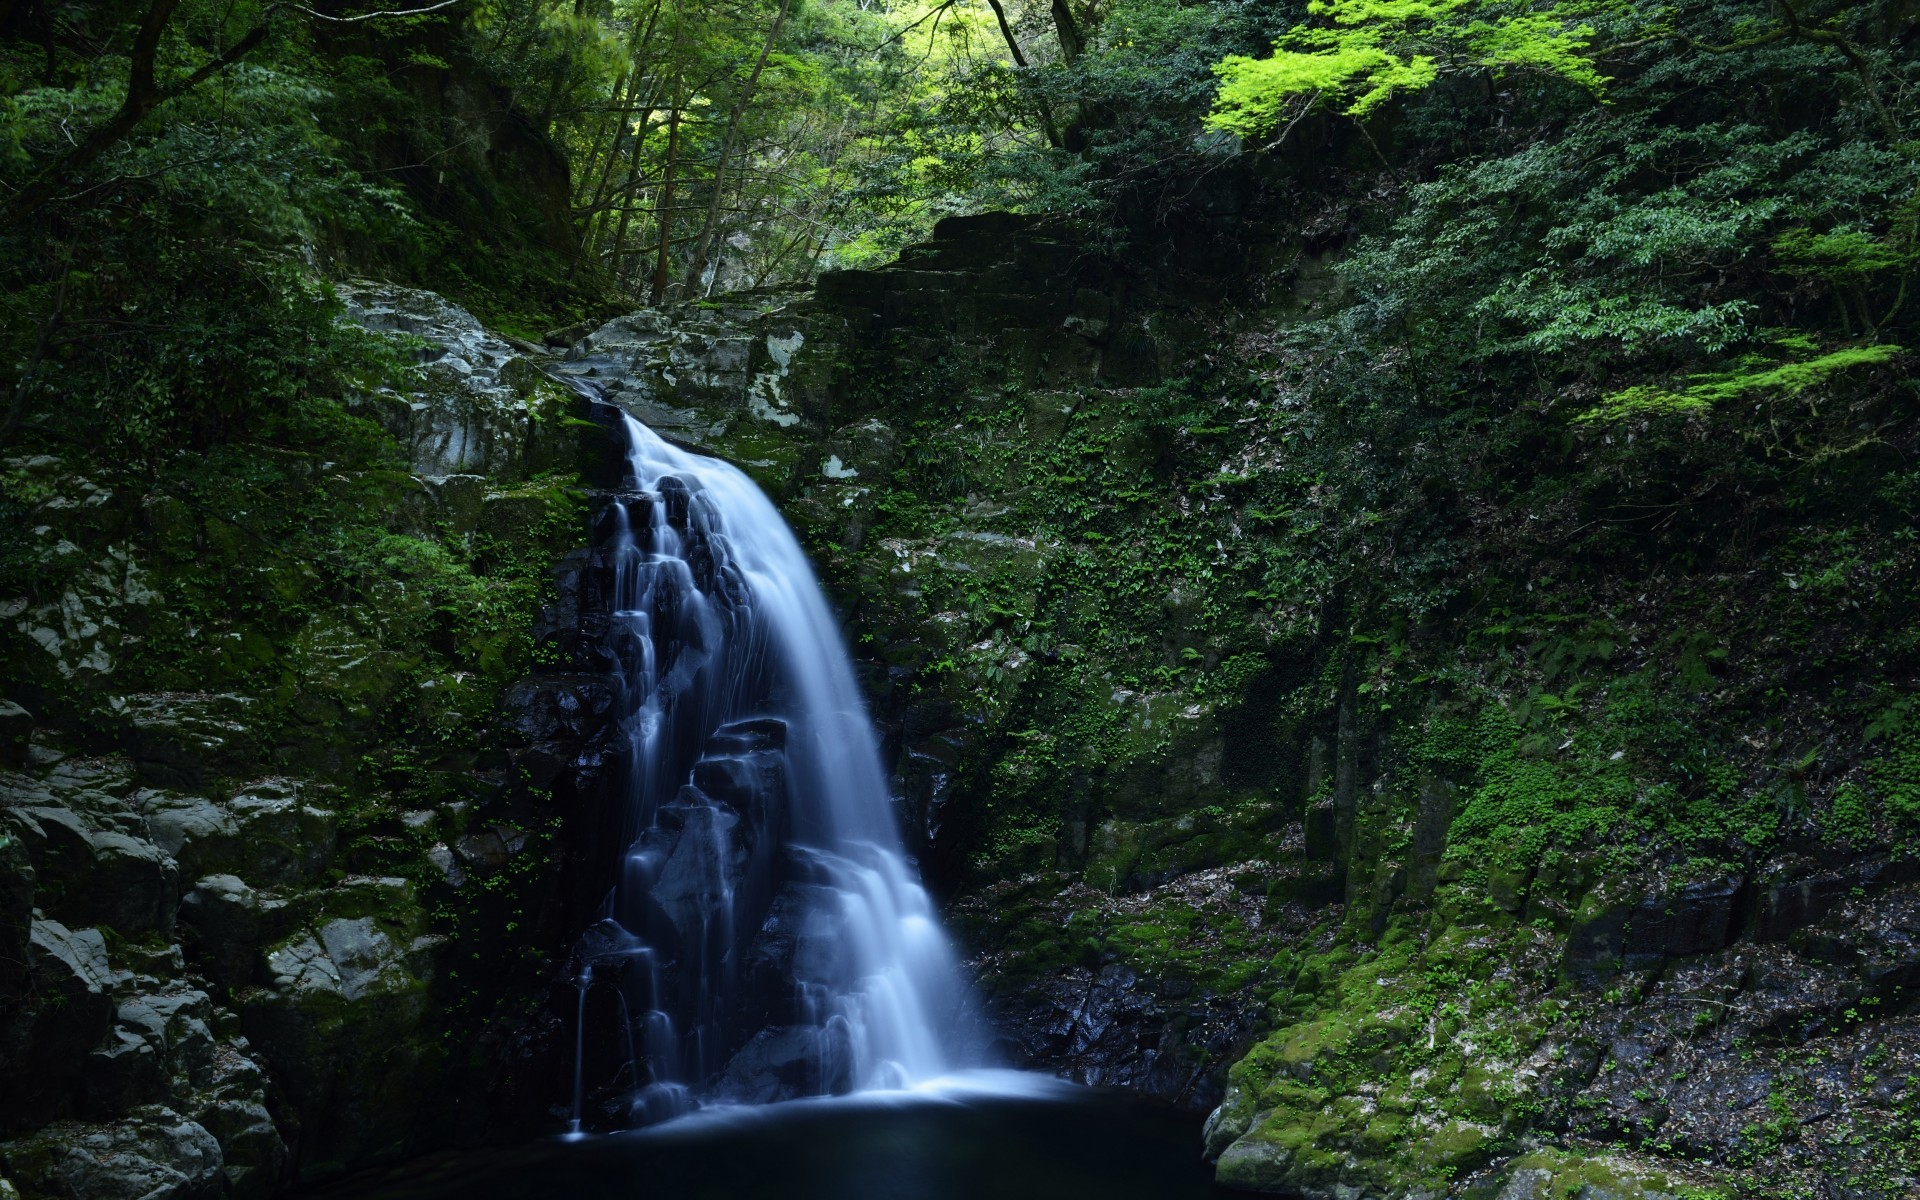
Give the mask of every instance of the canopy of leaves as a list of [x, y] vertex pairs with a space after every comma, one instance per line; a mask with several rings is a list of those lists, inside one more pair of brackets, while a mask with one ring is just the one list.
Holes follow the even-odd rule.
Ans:
[[1278, 38], [1269, 57], [1228, 56], [1217, 65], [1221, 86], [1209, 126], [1248, 137], [1270, 130], [1296, 97], [1338, 96], [1347, 115], [1364, 117], [1398, 95], [1427, 89], [1445, 72], [1530, 70], [1558, 76], [1598, 95], [1607, 81], [1590, 57], [1596, 19], [1617, 16], [1632, 8], [1615, 0], [1579, 0], [1545, 4], [1511, 0], [1312, 0], [1307, 7], [1309, 20]]

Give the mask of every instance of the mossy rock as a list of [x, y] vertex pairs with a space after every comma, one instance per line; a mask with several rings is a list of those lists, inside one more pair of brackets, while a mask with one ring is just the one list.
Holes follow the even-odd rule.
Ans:
[[1558, 1150], [1540, 1150], [1505, 1163], [1490, 1178], [1467, 1189], [1468, 1200], [1730, 1200], [1731, 1194], [1710, 1181], [1682, 1179], [1665, 1170], [1610, 1153], [1590, 1156]]

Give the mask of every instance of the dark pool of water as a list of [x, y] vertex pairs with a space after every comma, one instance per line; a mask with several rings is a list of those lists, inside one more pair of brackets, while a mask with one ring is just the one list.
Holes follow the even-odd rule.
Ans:
[[705, 1112], [638, 1133], [543, 1142], [511, 1149], [439, 1155], [378, 1176], [356, 1178], [317, 1193], [331, 1200], [731, 1200], [1208, 1200], [1219, 1195], [1211, 1186], [1211, 1170], [1199, 1157], [1199, 1121], [1125, 1096], [1047, 1085], [1016, 1094], [966, 1089], [935, 1095], [884, 1095]]

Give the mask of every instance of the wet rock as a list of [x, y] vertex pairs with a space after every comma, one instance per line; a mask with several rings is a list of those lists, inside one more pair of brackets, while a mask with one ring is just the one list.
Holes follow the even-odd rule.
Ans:
[[4, 1013], [24, 997], [29, 976], [28, 953], [34, 907], [35, 873], [25, 849], [17, 838], [0, 827], [0, 1013]]
[[126, 697], [123, 714], [127, 723], [126, 746], [142, 779], [159, 786], [192, 789], [217, 776], [247, 773], [258, 761], [263, 749], [257, 735], [254, 699], [236, 694], [158, 693]]
[[30, 739], [34, 726], [34, 720], [28, 710], [10, 701], [0, 700], [0, 763], [11, 766], [21, 766], [27, 762]]
[[499, 728], [502, 743], [519, 751], [515, 757], [533, 787], [548, 788], [564, 777], [576, 788], [585, 787], [601, 768], [607, 732], [613, 718], [616, 687], [606, 675], [545, 675], [515, 683], [503, 700]]
[[739, 1027], [751, 1028], [793, 1024], [802, 1021], [798, 999], [808, 984], [824, 983], [844, 977], [845, 947], [833, 915], [836, 898], [828, 886], [791, 881], [777, 891], [746, 955]]
[[237, 1044], [223, 1044], [216, 1049], [208, 1070], [207, 1082], [193, 1097], [190, 1116], [214, 1135], [222, 1147], [225, 1176], [231, 1200], [262, 1200], [277, 1190], [288, 1151], [266, 1107], [266, 1073], [247, 1054], [244, 1038]]
[[762, 1104], [810, 1096], [845, 1094], [852, 1090], [852, 1048], [843, 1024], [831, 1023], [825, 1026], [800, 1025], [760, 1029], [728, 1063], [716, 1092], [724, 1100], [737, 1103]]
[[0, 1092], [0, 1132], [68, 1113], [82, 1092], [88, 1057], [107, 1038], [115, 1008], [110, 994], [114, 979], [102, 934], [92, 929], [71, 930], [55, 920], [34, 920], [29, 951], [32, 1006], [5, 1025], [2, 1053], [8, 1087]]
[[441, 939], [426, 934], [426, 916], [404, 880], [360, 879], [297, 900], [304, 917], [296, 931], [263, 949], [262, 984], [244, 989], [236, 998], [247, 1039], [264, 1056], [300, 1127], [293, 1149], [298, 1170], [390, 1153], [407, 1144], [418, 1105], [433, 1083], [441, 1049], [424, 1036], [431, 984], [438, 976]]
[[389, 393], [374, 408], [384, 426], [408, 449], [411, 469], [418, 475], [439, 478], [468, 472], [503, 478], [520, 472], [527, 460], [532, 432], [528, 401], [540, 384], [540, 375], [521, 359], [521, 350], [485, 330], [471, 313], [434, 293], [363, 280], [338, 285], [348, 319], [369, 329], [412, 334], [427, 343], [419, 353], [428, 378], [427, 387], [404, 396]]
[[698, 944], [708, 936], [712, 913], [731, 912], [733, 896], [746, 872], [747, 852], [734, 834], [742, 820], [691, 786], [683, 788], [674, 802], [661, 809], [660, 824], [643, 835], [642, 851], [658, 854], [662, 864], [649, 895], [672, 922], [683, 942]]
[[0, 1145], [0, 1164], [27, 1200], [213, 1200], [222, 1195], [224, 1180], [222, 1147], [207, 1129], [168, 1108], [156, 1105], [140, 1108], [122, 1120], [100, 1126], [58, 1122], [25, 1137]]

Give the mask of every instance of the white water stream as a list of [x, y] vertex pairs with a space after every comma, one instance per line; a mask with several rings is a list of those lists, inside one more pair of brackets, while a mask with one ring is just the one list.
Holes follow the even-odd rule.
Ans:
[[[898, 833], [874, 735], [838, 626], [802, 549], [771, 501], [745, 474], [725, 462], [680, 450], [626, 416], [631, 488], [604, 516], [596, 550], [611, 580], [611, 618], [604, 639], [623, 676], [629, 763], [623, 830], [630, 841], [602, 919], [581, 942], [577, 1059], [588, 1059], [589, 989], [612, 983], [620, 1034], [599, 1039], [626, 1057], [627, 1120], [638, 1124], [684, 1112], [700, 1098], [755, 1101], [860, 1090], [910, 1088], [943, 1075], [949, 1066], [943, 1036], [954, 1024], [963, 992], [954, 959]], [[573, 1120], [580, 1127], [584, 1089], [576, 1082]]]

